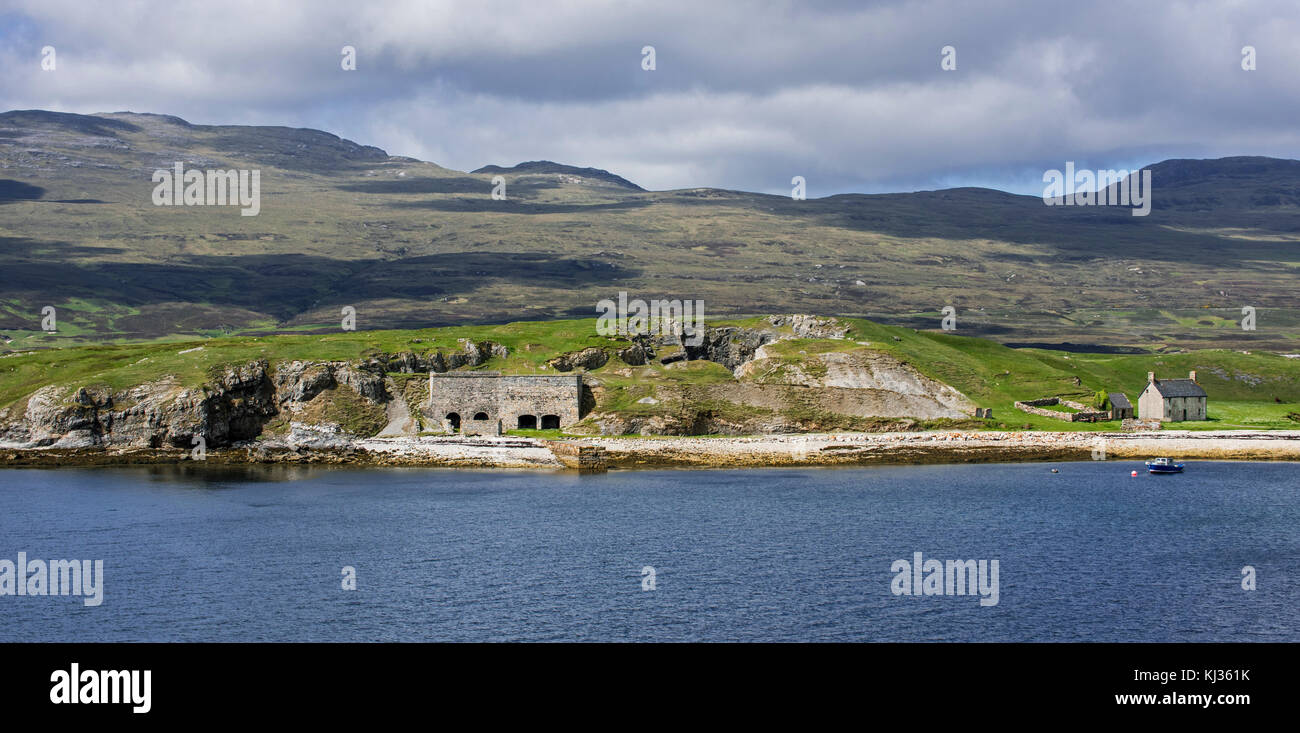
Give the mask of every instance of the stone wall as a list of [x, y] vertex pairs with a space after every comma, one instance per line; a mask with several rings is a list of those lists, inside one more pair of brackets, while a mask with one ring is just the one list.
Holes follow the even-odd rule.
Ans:
[[[1015, 407], [1027, 413], [1051, 418], [1069, 422], [1089, 422], [1106, 421], [1111, 419], [1111, 413], [1107, 411], [1095, 411], [1088, 405], [1056, 397], [1049, 397], [1015, 402]], [[1043, 406], [1063, 404], [1079, 412], [1070, 413], [1056, 410], [1042, 409]]]
[[1014, 403], [1015, 408], [1027, 413], [1057, 419], [1068, 420], [1067, 414], [1060, 411], [1043, 409], [1042, 406], [1059, 404], [1059, 398], [1053, 397], [1024, 401], [1018, 401]]
[[[430, 373], [429, 384], [429, 400], [422, 411], [427, 418], [426, 423], [443, 432], [457, 432], [448, 416], [453, 414], [459, 417], [460, 433], [496, 435], [520, 427], [550, 427], [563, 428], [580, 420], [582, 375], [550, 376], [505, 376], [494, 373]], [[476, 415], [483, 415], [484, 419], [474, 419]], [[521, 426], [520, 417], [526, 418]]]
[[550, 441], [548, 446], [552, 453], [561, 464], [568, 468], [575, 469], [585, 473], [605, 472], [608, 468], [605, 448], [600, 446], [574, 443], [570, 442], [560, 442]]

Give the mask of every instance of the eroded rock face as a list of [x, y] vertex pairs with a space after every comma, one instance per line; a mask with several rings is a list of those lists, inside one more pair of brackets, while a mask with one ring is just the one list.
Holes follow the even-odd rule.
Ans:
[[419, 355], [409, 351], [384, 356], [380, 360], [387, 372], [414, 373], [431, 371], [431, 362], [432, 358], [442, 359], [442, 355], [436, 352], [432, 355]]
[[789, 315], [785, 316], [771, 316], [766, 320], [775, 328], [771, 330], [737, 327], [705, 328], [699, 344], [691, 344], [692, 338], [669, 334], [658, 337], [654, 342], [661, 345], [680, 346], [683, 350], [681, 355], [674, 354], [668, 359], [706, 360], [721, 364], [734, 372], [747, 363], [759, 357], [763, 346], [780, 340], [783, 336], [777, 329], [789, 327], [794, 338], [844, 339], [850, 328], [836, 319], [805, 315]]
[[710, 328], [706, 327], [698, 345], [693, 345], [690, 338], [680, 339], [675, 336], [664, 336], [663, 343], [670, 345], [680, 345], [689, 361], [702, 359], [718, 363], [733, 371], [741, 365], [753, 359], [756, 351], [763, 345], [777, 340], [777, 333], [734, 327]]
[[5, 424], [0, 442], [16, 447], [83, 448], [104, 445], [159, 448], [164, 447], [191, 448], [197, 435], [212, 447], [258, 436], [265, 421], [278, 412], [267, 361], [262, 360], [228, 367], [212, 375], [207, 385], [197, 389], [183, 389], [169, 378], [110, 393], [106, 388], [81, 387], [69, 399], [61, 387], [45, 387], [30, 396], [21, 417], [0, 416]]
[[631, 336], [632, 345], [619, 351], [618, 356], [625, 363], [632, 366], [643, 366], [655, 358], [654, 342], [649, 336], [643, 335]]
[[346, 386], [371, 402], [384, 402], [390, 399], [385, 382], [385, 365], [376, 359], [371, 359], [360, 363], [340, 362], [312, 362], [294, 361], [279, 365], [275, 371], [274, 385], [279, 404], [293, 402], [307, 402], [325, 390]]
[[371, 402], [378, 403], [386, 402], [392, 397], [388, 393], [384, 373], [383, 366], [373, 361], [358, 366], [350, 363], [335, 364], [333, 368], [336, 381], [341, 385], [349, 387], [362, 397]]
[[209, 449], [259, 437], [267, 422], [279, 416], [292, 418], [317, 397], [331, 390], [348, 389], [370, 404], [385, 405], [395, 398], [387, 388], [386, 372], [443, 372], [466, 366], [479, 366], [491, 358], [508, 356], [507, 348], [494, 342], [462, 340], [460, 350], [450, 354], [405, 352], [378, 355], [355, 361], [288, 361], [271, 367], [266, 360], [226, 366], [211, 374], [206, 384], [198, 388], [183, 388], [171, 376], [123, 390], [87, 385], [70, 394], [62, 386], [43, 387], [28, 399], [0, 413], [0, 446], [14, 448], [90, 448], [94, 447], [191, 448], [200, 436]]
[[927, 377], [914, 368], [888, 354], [865, 349], [809, 355], [797, 362], [766, 355], [762, 346], [755, 350], [755, 357], [736, 368], [737, 382], [685, 386], [657, 385], [654, 397], [637, 401], [661, 409], [640, 413], [594, 413], [589, 421], [596, 433], [607, 435], [745, 435], [846, 430], [869, 431], [913, 429], [917, 420], [964, 419], [972, 414], [976, 406], [951, 386]]
[[[863, 349], [850, 352], [834, 352], [810, 355], [804, 363], [791, 364], [782, 360], [761, 356], [737, 369], [737, 377], [743, 381], [811, 388], [873, 391], [894, 396], [893, 400], [906, 405], [904, 414], [922, 418], [958, 418], [971, 415], [976, 406], [960, 392], [948, 385], [925, 376], [913, 367], [887, 354]], [[897, 415], [897, 411], [880, 414]]]
[[304, 402], [309, 400], [322, 391], [334, 388], [337, 384], [332, 369], [326, 364], [294, 361], [280, 366], [276, 372], [275, 382], [279, 400]]
[[185, 393], [196, 399], [198, 421], [190, 435], [203, 435], [208, 442], [219, 446], [256, 437], [261, 431], [262, 424], [277, 412], [274, 388], [269, 372], [269, 363], [264, 359], [237, 366], [228, 366], [205, 388]]
[[[362, 435], [369, 435], [370, 422], [348, 418], [375, 413], [395, 419], [389, 403], [406, 398], [386, 374], [438, 372], [479, 365], [508, 353], [499, 343], [462, 340], [459, 351], [381, 354], [352, 361], [287, 361], [271, 366], [264, 360], [226, 366], [210, 374], [205, 385], [189, 389], [170, 376], [119, 391], [96, 385], [42, 387], [25, 401], [0, 411], [0, 448], [125, 448], [190, 449], [201, 436], [208, 448], [218, 448], [259, 437], [270, 421], [279, 429], [296, 422], [289, 435], [272, 439], [295, 445], [341, 447], [347, 436], [313, 432], [301, 424], [340, 422]], [[600, 414], [597, 407], [604, 389], [595, 378], [583, 385], [582, 414], [590, 414], [589, 430], [609, 434], [745, 434], [905, 428], [916, 419], [963, 418], [975, 408], [961, 393], [887, 354], [867, 349], [827, 352], [794, 359], [773, 355], [781, 337], [842, 338], [848, 330], [834, 319], [782, 315], [767, 320], [774, 328], [706, 328], [701, 344], [682, 344], [678, 336], [637, 336], [617, 354], [623, 362], [637, 367], [654, 359], [707, 359], [732, 370], [737, 381], [698, 385], [660, 385], [629, 414]], [[548, 363], [559, 372], [605, 367], [613, 351], [594, 347], [556, 357]]]
[[33, 394], [25, 403], [0, 415], [0, 445], [11, 447], [89, 448], [98, 446], [144, 448], [191, 448], [201, 436], [206, 447], [215, 448], [258, 437], [267, 422], [285, 410], [307, 402], [328, 389], [349, 388], [369, 402], [380, 403], [390, 399], [384, 382], [383, 365], [373, 360], [361, 363], [289, 361], [273, 371], [265, 359], [238, 365], [229, 365], [213, 373], [202, 388], [182, 388], [171, 377], [115, 392], [102, 388], [82, 387], [69, 397], [62, 387], [46, 387]]
[[335, 424], [310, 425], [291, 421], [289, 432], [281, 437], [259, 442], [250, 448], [253, 457], [259, 460], [269, 460], [279, 453], [311, 451], [315, 452], [326, 451], [347, 455], [355, 451], [351, 437], [344, 432]]
[[26, 420], [14, 424], [6, 420], [7, 425], [0, 438], [5, 443], [29, 443], [36, 446], [51, 446], [64, 439], [66, 447], [80, 447], [85, 443], [93, 443], [97, 426], [95, 416], [98, 411], [95, 404], [65, 403], [60, 390], [54, 387], [46, 387], [36, 391], [28, 398], [26, 406]]
[[490, 341], [476, 342], [466, 339], [461, 339], [462, 348], [461, 352], [454, 353], [446, 357], [446, 363], [449, 370], [453, 370], [465, 366], [478, 366], [486, 362], [493, 356], [499, 356], [503, 357], [508, 355], [508, 350], [503, 345]]
[[608, 362], [609, 356], [605, 350], [595, 347], [590, 347], [578, 352], [570, 352], [554, 358], [547, 362], [548, 366], [562, 372], [567, 372], [579, 367], [589, 371], [600, 368]]
[[786, 316], [770, 316], [767, 321], [777, 327], [787, 326], [791, 327], [796, 338], [809, 338], [842, 339], [846, 337], [849, 327], [840, 323], [837, 319], [807, 315], [790, 315]]

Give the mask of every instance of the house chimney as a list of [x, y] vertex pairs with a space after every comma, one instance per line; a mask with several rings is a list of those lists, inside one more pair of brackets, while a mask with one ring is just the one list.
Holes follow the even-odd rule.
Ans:
[[1196, 382], [1197, 378], [1197, 372], [1194, 370], [1190, 371], [1189, 372], [1189, 379], [1194, 382]]
[[1148, 372], [1148, 383], [1154, 383], [1155, 379], [1155, 375], [1154, 372]]

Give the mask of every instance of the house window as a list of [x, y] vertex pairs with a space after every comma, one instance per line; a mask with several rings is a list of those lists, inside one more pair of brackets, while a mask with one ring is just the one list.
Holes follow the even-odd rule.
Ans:
[[521, 429], [536, 429], [538, 424], [536, 415], [520, 415], [518, 418], [518, 427]]
[[481, 411], [475, 413], [473, 419], [476, 421], [484, 421], [489, 419], [486, 412]]
[[560, 429], [560, 418], [556, 415], [543, 415], [541, 419], [541, 429]]

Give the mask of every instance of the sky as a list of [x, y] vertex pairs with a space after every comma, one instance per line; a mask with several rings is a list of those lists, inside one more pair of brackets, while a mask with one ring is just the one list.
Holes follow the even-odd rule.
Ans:
[[[1041, 195], [1045, 170], [1062, 168], [1131, 169], [1166, 159], [1258, 155], [1300, 158], [1300, 3], [1295, 0], [951, 0], [761, 2], [757, 0], [533, 0], [516, 2], [412, 0], [157, 2], [137, 0], [0, 0], [0, 109], [40, 109], [84, 113], [127, 111], [172, 114], [198, 124], [262, 124], [314, 128], [457, 170], [543, 159], [609, 170], [652, 190], [709, 187], [789, 194], [793, 176], [805, 177], [808, 197], [976, 186]], [[356, 50], [356, 70], [342, 69], [344, 45]], [[44, 47], [54, 47], [55, 70], [42, 69]], [[1244, 46], [1254, 47], [1255, 69], [1242, 69]], [[654, 48], [654, 70], [645, 70], [647, 45]], [[945, 46], [956, 69], [943, 69]]]

